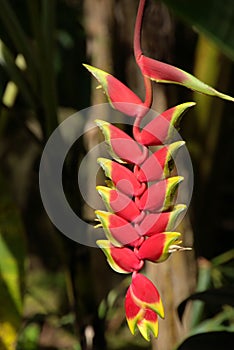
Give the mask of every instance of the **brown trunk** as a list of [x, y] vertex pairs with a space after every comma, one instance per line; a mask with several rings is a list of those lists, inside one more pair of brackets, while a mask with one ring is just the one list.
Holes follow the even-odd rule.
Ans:
[[[114, 18], [113, 20], [114, 8], [114, 0], [84, 0], [84, 12], [85, 28], [87, 40], [87, 55], [89, 59], [89, 63], [94, 66], [104, 70], [110, 73], [113, 71], [112, 50], [113, 28]], [[96, 90], [97, 82], [92, 78], [91, 100], [91, 104], [94, 105], [99, 103], [103, 103], [107, 102], [105, 95]]]
[[[179, 252], [174, 254], [165, 262], [157, 265], [149, 264], [148, 263], [147, 270], [148, 275], [157, 287], [161, 295], [165, 310], [165, 320], [159, 320], [159, 334], [158, 339], [154, 339], [152, 343], [152, 350], [172, 350], [186, 335], [189, 329], [190, 321], [190, 316], [189, 307], [186, 311], [183, 317], [183, 323], [180, 323], [177, 312], [177, 308], [181, 302], [193, 292], [195, 287], [195, 272], [194, 256], [192, 252]], [[192, 246], [192, 236], [188, 219], [183, 219], [183, 226], [180, 227], [180, 232], [185, 232], [183, 243], [187, 246]]]

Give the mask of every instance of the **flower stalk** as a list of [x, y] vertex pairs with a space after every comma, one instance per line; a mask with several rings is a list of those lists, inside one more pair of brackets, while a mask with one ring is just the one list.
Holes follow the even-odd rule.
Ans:
[[[156, 117], [142, 128], [140, 123], [151, 107], [152, 101], [152, 81], [179, 84], [199, 92], [233, 101], [233, 98], [221, 93], [180, 69], [175, 67], [144, 56], [141, 49], [141, 30], [146, 0], [140, 0], [136, 21], [134, 35], [134, 52], [135, 58], [144, 79], [145, 91], [145, 100], [143, 101], [124, 84], [110, 74], [88, 65], [83, 65], [89, 70], [102, 86], [112, 107], [125, 114], [134, 118], [133, 131], [133, 137], [106, 121], [96, 120], [96, 124], [102, 132], [110, 155], [113, 159], [99, 158], [98, 163], [103, 169], [109, 179], [106, 186], [96, 186], [98, 191], [106, 207], [107, 211], [96, 210], [96, 217], [106, 236], [106, 240], [98, 240], [97, 244], [103, 251], [111, 268], [119, 273], [132, 274], [132, 281], [126, 293], [125, 308], [128, 326], [133, 334], [138, 330], [147, 341], [151, 336], [158, 337], [158, 317], [164, 318], [164, 311], [162, 302], [159, 292], [152, 282], [141, 272], [144, 267], [146, 261], [160, 263], [168, 259], [172, 253], [192, 249], [181, 246], [181, 233], [174, 231], [181, 214], [185, 211], [186, 206], [175, 202], [178, 187], [184, 178], [178, 174], [172, 174], [175, 156], [184, 145], [184, 141], [173, 142], [174, 134], [184, 113], [196, 103], [188, 102], [171, 108]], [[151, 153], [150, 146], [158, 146], [157, 150]]]

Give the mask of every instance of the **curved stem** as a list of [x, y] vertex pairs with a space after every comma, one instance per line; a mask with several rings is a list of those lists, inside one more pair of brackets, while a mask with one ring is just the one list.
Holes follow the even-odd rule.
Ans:
[[142, 54], [141, 47], [141, 33], [142, 23], [144, 11], [146, 0], [140, 0], [137, 14], [134, 32], [134, 53], [136, 61], [138, 61], [138, 60]]
[[[137, 64], [142, 55], [141, 44], [141, 33], [143, 18], [146, 1], [147, 0], [140, 0], [137, 14], [134, 32], [134, 53]], [[144, 76], [145, 93], [145, 97], [144, 106], [149, 107], [152, 105], [152, 84], [150, 79]], [[146, 114], [146, 109], [143, 116], [142, 114], [141, 118], [142, 117]]]
[[[153, 94], [152, 83], [150, 79], [148, 77], [144, 76], [145, 93], [145, 97], [144, 106], [148, 107], [149, 108], [151, 107], [153, 98]], [[146, 109], [144, 115], [148, 112], [147, 111]]]
[[140, 116], [136, 117], [133, 125], [133, 135], [136, 141], [140, 143], [141, 141], [141, 134], [140, 125], [142, 118], [143, 117], [138, 117]]

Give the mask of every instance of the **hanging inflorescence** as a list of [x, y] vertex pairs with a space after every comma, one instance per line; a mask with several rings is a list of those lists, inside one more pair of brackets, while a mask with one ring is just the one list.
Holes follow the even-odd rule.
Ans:
[[[196, 103], [190, 102], [170, 108], [141, 128], [141, 121], [150, 109], [152, 102], [152, 90], [151, 81], [181, 84], [196, 91], [234, 101], [234, 99], [217, 91], [189, 74], [175, 67], [144, 56], [141, 50], [140, 38], [143, 14], [146, 0], [140, 0], [134, 35], [134, 51], [136, 61], [144, 78], [146, 96], [144, 102], [126, 86], [110, 74], [89, 65], [84, 65], [95, 77], [102, 86], [112, 107], [134, 118], [133, 137], [106, 121], [96, 120], [97, 124], [103, 133], [108, 146], [108, 150], [113, 159], [99, 158], [98, 162], [109, 179], [106, 186], [97, 186], [98, 191], [102, 198], [108, 211], [96, 210], [97, 218], [104, 230], [107, 239], [97, 241], [97, 245], [103, 250], [111, 267], [119, 273], [132, 273], [132, 280], [126, 294], [125, 303], [126, 316], [129, 327], [132, 333], [138, 328], [145, 339], [149, 340], [151, 332], [156, 338], [158, 334], [158, 316], [164, 317], [163, 305], [158, 291], [152, 282], [140, 272], [144, 266], [145, 260], [157, 263], [165, 261], [172, 252], [188, 249], [181, 246], [181, 234], [174, 231], [179, 217], [186, 208], [184, 204], [175, 204], [175, 195], [178, 187], [183, 178], [178, 175], [172, 176], [173, 160], [179, 149], [184, 146], [184, 141], [178, 141], [172, 142], [174, 130], [178, 127], [181, 118], [184, 112]], [[150, 146], [158, 146], [156, 151], [150, 152]]]

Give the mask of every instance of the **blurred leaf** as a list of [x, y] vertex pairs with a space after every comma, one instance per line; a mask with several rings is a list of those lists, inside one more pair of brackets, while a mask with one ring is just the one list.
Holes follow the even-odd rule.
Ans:
[[66, 49], [71, 49], [74, 45], [75, 44], [73, 39], [69, 33], [70, 32], [68, 32], [64, 30], [58, 30], [57, 34], [58, 40], [62, 46]]
[[24, 329], [20, 335], [19, 340], [17, 346], [17, 350], [36, 350], [38, 349], [38, 345], [41, 329], [41, 328], [38, 324], [32, 323], [28, 325], [27, 325]]
[[[223, 344], [229, 344], [229, 338], [233, 340], [234, 332], [234, 326], [233, 322], [234, 310], [232, 307], [225, 307], [223, 311], [218, 314], [214, 317], [206, 320], [201, 323], [192, 330], [189, 337], [177, 348], [177, 350], [182, 349], [195, 349], [196, 347], [200, 349], [218, 349], [223, 348]], [[221, 338], [223, 343], [221, 346]], [[205, 347], [203, 347], [203, 342], [204, 344]], [[217, 343], [215, 342], [217, 338]]]
[[33, 1], [28, 0], [27, 3], [31, 24], [33, 34], [36, 41], [36, 50], [40, 63], [38, 70], [39, 85], [41, 90], [41, 102], [44, 108], [45, 118], [45, 129], [48, 137], [58, 125], [57, 116], [57, 95], [55, 77], [55, 68], [54, 64], [55, 52], [55, 19], [57, 2], [53, 0], [47, 1], [48, 0], [43, 0], [39, 2], [37, 0]]
[[225, 332], [223, 331], [221, 332], [211, 332], [199, 334], [194, 335], [188, 338], [180, 345], [175, 349], [180, 350], [218, 350], [228, 348], [224, 345], [229, 343], [230, 347], [234, 342], [234, 334], [229, 332]]
[[40, 71], [41, 77], [40, 77], [42, 92], [42, 97], [45, 113], [46, 118], [46, 122], [47, 138], [51, 134], [58, 125], [57, 114], [57, 95], [55, 79], [55, 69], [54, 65], [55, 49], [55, 22], [56, 8], [57, 4], [55, 0], [42, 0], [41, 3], [42, 10], [41, 13], [41, 38], [42, 36], [41, 46], [39, 47], [39, 51], [41, 60]]
[[222, 311], [213, 317], [205, 320], [195, 327], [191, 332], [193, 335], [195, 334], [214, 331], [225, 331], [234, 332], [234, 322], [233, 324], [234, 316], [234, 308], [227, 305], [223, 307], [223, 311]]
[[199, 31], [206, 35], [215, 42], [223, 52], [233, 60], [234, 60], [234, 4], [233, 0], [225, 0], [221, 1], [217, 0], [192, 0], [188, 1], [182, 0], [163, 0], [168, 5], [181, 17], [185, 20], [191, 25], [196, 27]]
[[230, 283], [234, 284], [234, 270], [233, 266], [221, 266], [223, 267], [219, 267], [219, 271], [222, 275], [222, 277], [226, 277], [224, 278], [230, 280]]
[[[26, 100], [35, 111], [40, 111], [38, 117], [43, 124], [43, 128], [46, 138], [51, 134], [58, 124], [57, 117], [57, 95], [55, 77], [55, 46], [56, 34], [55, 19], [57, 2], [53, 0], [31, 1], [26, 1], [26, 16], [19, 19], [19, 8], [15, 7], [9, 1], [1, 0], [1, 7], [0, 22], [3, 28], [0, 34], [3, 42], [7, 33], [10, 39], [10, 43], [13, 46], [12, 51], [20, 54], [24, 57], [27, 67], [26, 75], [15, 65], [14, 58], [9, 49], [5, 52], [5, 62], [1, 61], [13, 82], [14, 81], [20, 92]], [[24, 22], [28, 22], [28, 13], [31, 26], [32, 34], [32, 38], [29, 37], [24, 28]]]
[[64, 274], [60, 271], [51, 273], [47, 270], [39, 267], [38, 269], [34, 268], [33, 271], [28, 272], [25, 284], [27, 293], [25, 295], [24, 310], [28, 317], [32, 317], [33, 314], [39, 314], [43, 315], [54, 314], [59, 309], [66, 292], [66, 283]]
[[[202, 257], [198, 259], [198, 270], [197, 285], [196, 292], [201, 292], [205, 291], [209, 288], [211, 287], [211, 269], [212, 267], [209, 261]], [[204, 310], [204, 303], [200, 301], [196, 301], [192, 304], [192, 308], [191, 315], [192, 315], [191, 320], [191, 327], [193, 327], [199, 323], [202, 318]]]
[[27, 81], [26, 81], [24, 72], [17, 65], [13, 56], [6, 46], [2, 43], [0, 47], [0, 65], [5, 69], [9, 76], [9, 77], [17, 86], [27, 102], [32, 106], [35, 107], [36, 105], [35, 99], [35, 95], [33, 94], [32, 87], [30, 87]]
[[24, 56], [28, 66], [29, 70], [35, 70], [36, 65], [38, 64], [36, 55], [34, 55], [30, 42], [25, 33], [10, 3], [10, 1], [6, 0], [1, 0], [0, 20], [4, 26], [6, 31], [8, 34], [18, 53], [20, 53]]
[[232, 250], [229, 250], [223, 253], [212, 259], [212, 265], [215, 266], [221, 266], [219, 265], [225, 264], [229, 262], [234, 262], [234, 249], [230, 249]]
[[234, 307], [234, 288], [232, 287], [221, 287], [223, 288], [215, 289], [210, 289], [203, 292], [193, 294], [186, 299], [179, 305], [178, 310], [178, 315], [181, 320], [187, 303], [187, 302], [191, 300], [200, 300], [204, 302], [208, 305], [215, 305], [216, 307], [220, 307], [223, 305], [230, 305]]
[[98, 310], [98, 316], [100, 319], [104, 319], [106, 315], [107, 311], [107, 304], [105, 299], [103, 299], [99, 305]]
[[10, 197], [6, 183], [1, 174], [0, 175], [0, 195], [1, 199], [0, 206], [0, 306], [0, 348], [5, 350], [11, 350], [15, 349], [14, 343], [16, 341], [18, 330], [20, 326], [22, 310], [22, 287], [24, 272], [25, 240], [24, 239], [23, 227], [19, 213], [12, 198]]

